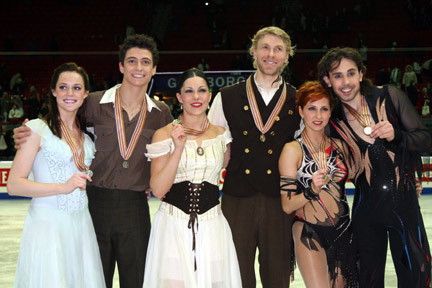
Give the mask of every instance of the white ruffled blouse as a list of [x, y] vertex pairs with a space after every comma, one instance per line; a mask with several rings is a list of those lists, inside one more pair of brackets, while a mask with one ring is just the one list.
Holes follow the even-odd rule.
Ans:
[[[223, 167], [224, 154], [227, 148], [226, 146], [232, 141], [232, 139], [228, 130], [227, 129], [224, 133], [217, 136], [215, 138], [203, 140], [200, 147], [202, 147], [204, 151], [204, 155], [198, 155], [197, 150], [198, 144], [196, 140], [187, 140], [179, 163], [174, 183], [189, 181], [193, 183], [200, 183], [205, 181], [218, 186], [220, 172]], [[149, 159], [149, 160], [174, 152], [174, 144], [172, 139], [169, 138], [162, 141], [146, 145], [147, 151], [146, 155]]]

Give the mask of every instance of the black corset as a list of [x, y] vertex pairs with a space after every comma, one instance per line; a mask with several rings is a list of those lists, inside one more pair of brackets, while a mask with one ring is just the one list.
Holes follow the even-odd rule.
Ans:
[[197, 184], [192, 183], [188, 181], [184, 181], [179, 183], [173, 184], [170, 190], [162, 200], [180, 209], [187, 214], [193, 214], [191, 213], [202, 214], [219, 204], [219, 198], [220, 194], [217, 186], [209, 183], [210, 182], [204, 182]]
[[[220, 195], [218, 187], [208, 182], [204, 182], [197, 184], [192, 183], [188, 181], [173, 184], [170, 190], [162, 200], [180, 209], [190, 216], [188, 223], [188, 227], [192, 232], [192, 250], [195, 252], [196, 247], [195, 228], [198, 229], [198, 214], [204, 213], [219, 204], [219, 195]], [[194, 268], [197, 270], [196, 259], [194, 254]]]

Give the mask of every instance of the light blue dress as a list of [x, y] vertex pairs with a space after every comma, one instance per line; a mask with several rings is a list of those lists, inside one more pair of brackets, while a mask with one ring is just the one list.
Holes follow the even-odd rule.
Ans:
[[[88, 287], [105, 287], [103, 271], [99, 251], [92, 221], [88, 209], [88, 202], [86, 191], [76, 189], [70, 194], [33, 198], [30, 203], [29, 212], [25, 221], [16, 272], [15, 287], [25, 288], [34, 287], [54, 287], [58, 288], [65, 287], [71, 288]], [[67, 143], [54, 135], [43, 120], [35, 119], [25, 124], [41, 137], [40, 149], [37, 153], [31, 170], [35, 181], [45, 183], [65, 183], [78, 170], [73, 160], [72, 153]], [[85, 135], [84, 145], [86, 166], [90, 164], [95, 152], [94, 145], [89, 136]]]

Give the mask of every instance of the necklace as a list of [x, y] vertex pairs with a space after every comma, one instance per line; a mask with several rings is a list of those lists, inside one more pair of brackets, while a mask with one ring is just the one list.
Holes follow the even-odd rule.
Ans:
[[[181, 114], [177, 120], [176, 118], [173, 122], [176, 124], [179, 124], [183, 126], [183, 129], [186, 135], [199, 136], [201, 135], [209, 128], [210, 124], [208, 118], [206, 117], [204, 121], [201, 125], [201, 126], [200, 130], [199, 130], [184, 126], [182, 119], [182, 115]], [[196, 150], [197, 154], [200, 156], [204, 155], [204, 151], [203, 147], [199, 146], [198, 146]]]
[[92, 177], [93, 173], [89, 168], [89, 166], [85, 165], [84, 160], [84, 149], [83, 145], [84, 141], [83, 133], [81, 131], [77, 140], [73, 137], [70, 129], [66, 126], [64, 122], [60, 119], [60, 127], [62, 135], [70, 148], [72, 152], [73, 159], [78, 169], [83, 172]]
[[358, 122], [363, 128], [363, 131], [365, 135], [370, 135], [372, 131], [371, 125], [371, 121], [369, 115], [368, 107], [365, 100], [364, 96], [361, 96], [360, 108], [360, 112], [355, 109], [349, 105], [345, 103], [342, 102], [343, 105], [348, 111]]

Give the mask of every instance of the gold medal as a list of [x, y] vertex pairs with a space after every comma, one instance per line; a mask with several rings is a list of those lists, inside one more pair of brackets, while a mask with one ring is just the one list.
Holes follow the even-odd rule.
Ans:
[[266, 140], [266, 138], [264, 134], [261, 134], [259, 138], [261, 142], [265, 142]]

